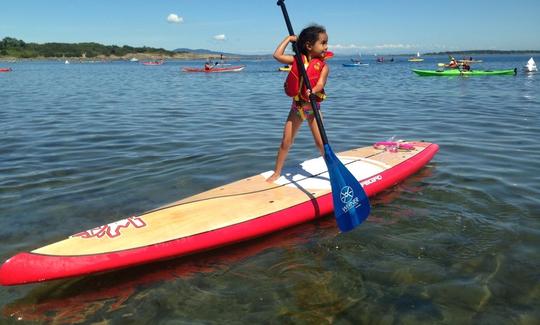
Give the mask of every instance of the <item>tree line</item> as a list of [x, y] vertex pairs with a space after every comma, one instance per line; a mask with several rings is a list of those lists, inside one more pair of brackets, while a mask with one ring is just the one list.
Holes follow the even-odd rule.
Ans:
[[105, 45], [93, 42], [77, 43], [46, 43], [42, 44], [32, 43], [27, 43], [22, 40], [10, 37], [5, 37], [0, 43], [0, 56], [20, 58], [57, 57], [83, 57], [92, 58], [100, 55], [109, 56], [116, 56], [121, 57], [129, 54], [148, 53], [170, 56], [176, 53], [162, 48], [140, 47]]

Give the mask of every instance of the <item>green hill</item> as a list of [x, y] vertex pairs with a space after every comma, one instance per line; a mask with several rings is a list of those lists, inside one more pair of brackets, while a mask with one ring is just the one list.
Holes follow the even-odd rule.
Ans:
[[165, 56], [170, 57], [174, 57], [178, 52], [169, 51], [161, 48], [139, 47], [108, 45], [104, 45], [92, 42], [84, 43], [46, 43], [42, 44], [32, 43], [27, 43], [22, 40], [9, 37], [5, 37], [0, 43], [0, 57], [29, 58], [40, 58], [45, 57], [49, 58], [70, 57], [83, 57], [92, 58], [100, 56], [111, 57], [122, 57], [127, 55], [140, 54], [148, 54]]

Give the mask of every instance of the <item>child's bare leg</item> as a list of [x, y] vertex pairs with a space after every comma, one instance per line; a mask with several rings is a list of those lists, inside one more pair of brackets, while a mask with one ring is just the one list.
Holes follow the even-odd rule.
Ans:
[[287, 156], [288, 152], [294, 141], [294, 139], [303, 121], [296, 114], [292, 109], [289, 113], [287, 120], [284, 127], [283, 135], [281, 144], [277, 154], [274, 172], [266, 181], [269, 182], [273, 182], [279, 178]]
[[[314, 116], [311, 116], [308, 120], [308, 124], [310, 128], [316, 145], [320, 152], [323, 157], [324, 155], [324, 147], [323, 143], [316, 120]], [[322, 116], [321, 114], [321, 118], [322, 120]]]

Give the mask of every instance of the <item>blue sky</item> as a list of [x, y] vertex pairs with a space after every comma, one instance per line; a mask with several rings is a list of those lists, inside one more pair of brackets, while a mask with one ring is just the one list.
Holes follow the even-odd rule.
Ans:
[[[192, 48], [204, 48], [219, 51], [250, 54], [271, 53], [287, 32], [281, 13], [275, 0], [156, 0], [152, 1], [132, 0], [15, 0], [0, 3], [0, 39], [7, 36], [18, 38], [30, 42], [84, 42], [93, 41], [108, 45], [121, 45], [162, 47], [170, 50], [181, 47]], [[540, 49], [540, 0], [467, 0], [442, 1], [438, 0], [377, 0], [363, 1], [341, 0], [313, 0], [309, 1], [285, 0], [296, 32], [312, 22], [323, 24], [328, 30], [331, 49], [338, 53], [412, 53], [416, 52], [479, 49], [514, 50]], [[170, 14], [177, 15], [176, 23], [167, 20]]]

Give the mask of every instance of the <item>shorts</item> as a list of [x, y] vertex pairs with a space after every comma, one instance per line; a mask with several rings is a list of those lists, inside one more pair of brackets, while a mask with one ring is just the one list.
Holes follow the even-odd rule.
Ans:
[[[292, 109], [297, 115], [299, 117], [303, 120], [305, 120], [309, 117], [315, 116], [314, 115], [314, 114], [311, 104], [307, 102], [301, 101], [297, 101], [293, 100], [291, 107], [291, 111]], [[321, 104], [317, 103], [317, 109], [320, 109], [320, 105]]]

